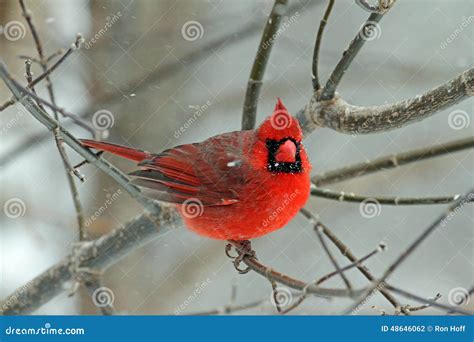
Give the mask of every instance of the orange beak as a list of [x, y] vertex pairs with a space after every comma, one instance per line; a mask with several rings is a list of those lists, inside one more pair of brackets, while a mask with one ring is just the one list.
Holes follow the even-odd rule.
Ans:
[[296, 154], [296, 147], [294, 142], [290, 140], [288, 140], [281, 145], [280, 145], [275, 156], [275, 160], [278, 162], [295, 162]]

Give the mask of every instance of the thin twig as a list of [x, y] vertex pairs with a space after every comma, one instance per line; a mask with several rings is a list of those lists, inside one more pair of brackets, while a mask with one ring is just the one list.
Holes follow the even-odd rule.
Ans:
[[378, 7], [376, 6], [371, 5], [366, 1], [368, 0], [355, 0], [356, 4], [357, 4], [363, 9], [369, 12], [370, 13], [378, 13], [379, 11]]
[[[26, 20], [33, 37], [38, 55], [44, 73], [34, 80], [31, 80], [31, 71], [27, 68], [28, 88], [32, 89], [32, 93], [36, 98], [38, 103], [41, 102], [34, 89], [35, 85], [39, 83], [42, 79], [46, 79], [48, 91], [51, 103], [56, 106], [53, 86], [49, 77], [50, 73], [56, 69], [67, 57], [72, 51], [72, 49], [78, 49], [83, 40], [82, 36], [78, 35], [74, 44], [69, 48], [68, 52], [49, 69], [44, 57], [43, 50], [40, 38], [32, 19], [32, 17], [23, 0], [19, 0], [22, 13]], [[59, 133], [59, 129], [57, 127], [53, 132], [54, 137], [59, 154], [66, 172], [66, 176], [71, 194], [73, 203], [75, 209], [79, 232], [79, 237], [81, 241], [87, 238], [84, 221], [83, 209], [73, 175], [84, 181], [84, 177], [76, 170], [72, 168], [71, 163], [64, 148], [62, 140]], [[55, 119], [58, 120], [57, 110], [53, 109]]]
[[[84, 286], [87, 290], [91, 297], [95, 295], [97, 290], [103, 286], [100, 274], [85, 273], [81, 275], [82, 280], [81, 281]], [[115, 314], [115, 309], [112, 303], [107, 302], [99, 304], [98, 309], [102, 314], [107, 316]]]
[[11, 78], [11, 82], [14, 83], [17, 88], [21, 90], [21, 95], [20, 99], [24, 98], [26, 95], [32, 98], [36, 101], [39, 102], [64, 116], [70, 118], [79, 126], [90, 132], [94, 136], [96, 132], [95, 128], [90, 125], [81, 118], [76, 115], [66, 111], [64, 109], [60, 108], [48, 101], [40, 97], [31, 91], [30, 91], [25, 88], [15, 80]]
[[[384, 243], [380, 243], [373, 251], [361, 258], [340, 269], [341, 272], [344, 272], [353, 268], [357, 267], [362, 266], [362, 263], [380, 252], [384, 251], [386, 249], [386, 245]], [[337, 270], [330, 273], [329, 273], [318, 280], [316, 282], [317, 286], [329, 279], [338, 274]]]
[[303, 208], [300, 211], [310, 222], [313, 226], [315, 231], [316, 232], [322, 246], [331, 262], [336, 270], [335, 272], [340, 275], [348, 290], [350, 291], [352, 290], [352, 286], [346, 276], [341, 269], [337, 261], [331, 252], [324, 240], [323, 233], [324, 228], [321, 222], [310, 212], [307, 209]]
[[446, 224], [448, 220], [448, 216], [452, 213], [458, 211], [463, 206], [474, 198], [474, 189], [469, 191], [469, 192], [462, 196], [454, 203], [436, 220], [426, 229], [422, 233], [418, 238], [413, 241], [407, 249], [390, 265], [381, 278], [379, 282], [385, 281], [396, 269], [408, 256], [412, 254], [417, 247], [437, 228], [442, 225]]
[[[64, 54], [65, 51], [62, 47], [55, 52], [45, 59], [45, 62], [48, 64], [55, 58]], [[29, 59], [33, 62], [41, 66], [42, 64], [42, 62], [38, 59], [30, 56], [24, 55], [18, 55], [18, 58], [23, 59]]]
[[[409, 305], [404, 307], [411, 312], [419, 311], [432, 307], [432, 304], [428, 303], [429, 304], [424, 304], [417, 306], [411, 306]], [[442, 294], [438, 293], [432, 298], [428, 298], [428, 300], [436, 301], [440, 299]]]
[[[123, 98], [123, 94], [135, 93], [139, 93], [159, 84], [164, 84], [178, 72], [182, 67], [183, 60], [189, 63], [195, 63], [207, 57], [214, 51], [225, 45], [232, 45], [227, 43], [231, 41], [236, 43], [245, 39], [253, 34], [262, 27], [258, 21], [253, 21], [246, 25], [227, 35], [218, 38], [206, 44], [201, 45], [196, 49], [191, 49], [189, 53], [183, 55], [180, 59], [164, 65], [161, 64], [149, 73], [143, 78], [141, 76], [125, 85], [121, 86], [120, 89], [126, 89], [119, 92], [105, 92], [93, 97], [94, 103], [84, 111], [80, 113], [79, 118], [86, 119], [91, 117], [97, 110], [120, 102]], [[11, 161], [15, 160], [27, 151], [35, 148], [51, 136], [48, 132], [42, 132], [32, 135], [30, 135], [22, 142], [0, 157], [0, 168], [8, 165]], [[301, 10], [305, 5], [308, 8], [318, 4], [318, 2], [312, 1], [307, 4], [302, 2], [295, 2], [289, 9], [291, 12]], [[65, 127], [69, 127], [74, 123], [67, 123]], [[0, 112], [2, 108], [0, 105]]]
[[383, 13], [390, 9], [392, 7], [396, 0], [378, 0], [377, 6], [370, 5], [367, 1], [368, 0], [355, 0], [356, 4], [360, 6], [363, 9], [370, 13]]
[[278, 313], [281, 313], [282, 311], [278, 297], [278, 292], [277, 285], [276, 281], [269, 279], [272, 289], [272, 293], [273, 301], [277, 310]]
[[315, 43], [313, 55], [312, 70], [312, 75], [313, 91], [317, 91], [321, 88], [319, 79], [318, 64], [321, 44], [324, 31], [330, 15], [334, 4], [335, 0], [329, 0], [326, 10], [322, 19], [320, 22]]
[[474, 148], [474, 137], [470, 137], [445, 143], [435, 146], [430, 146], [397, 154], [384, 156], [373, 160], [356, 164], [327, 172], [320, 173], [312, 178], [312, 182], [317, 186], [321, 186], [331, 184], [381, 171], [387, 170], [411, 163], [460, 151], [467, 149]]
[[400, 255], [386, 270], [382, 276], [376, 281], [373, 284], [361, 298], [345, 312], [350, 312], [362, 304], [371, 293], [382, 284], [384, 284], [390, 275], [397, 269], [399, 265], [409, 257], [421, 243], [429, 237], [438, 227], [447, 223], [450, 214], [461, 209], [461, 207], [474, 197], [474, 189], [473, 189], [461, 197], [420, 234]]
[[48, 77], [55, 70], [72, 54], [72, 52], [79, 49], [84, 39], [81, 34], [77, 34], [76, 39], [76, 40], [56, 62], [51, 66], [46, 68], [46, 70], [39, 76], [27, 85], [28, 89], [36, 85], [44, 79]]
[[244, 102], [242, 120], [242, 129], [245, 130], [253, 129], [255, 127], [257, 106], [263, 78], [273, 45], [282, 17], [286, 11], [287, 0], [275, 0], [275, 2], [264, 29], [254, 62], [248, 83]]
[[[352, 262], [355, 263], [359, 260], [350, 250], [347, 245], [346, 245], [326, 226], [322, 225], [323, 232], [334, 244], [340, 251], [344, 256]], [[396, 309], [400, 308], [400, 305], [396, 298], [391, 295], [386, 289], [382, 288], [381, 287], [380, 292], [393, 306]], [[373, 275], [365, 265], [356, 265], [357, 269], [370, 281], [372, 282], [376, 280], [375, 276]]]
[[[268, 277], [282, 284], [294, 289], [302, 291], [307, 287], [307, 293], [323, 296], [322, 292], [326, 292], [326, 288], [324, 291], [313, 291], [317, 289], [321, 290], [324, 288], [316, 287], [311, 283], [309, 284], [271, 269], [271, 273], [267, 270], [270, 268], [260, 263], [256, 259], [246, 256], [242, 259], [251, 269], [266, 278]], [[438, 307], [457, 313], [472, 315], [472, 313], [454, 306], [450, 306], [438, 303], [415, 295], [408, 292], [397, 289], [392, 286], [385, 283], [383, 288], [380, 289], [380, 293], [387, 292], [387, 290], [392, 290], [405, 296], [406, 297], [414, 299], [423, 303], [431, 304], [434, 307]], [[335, 289], [330, 289], [331, 295], [326, 296], [342, 297], [351, 296], [347, 290]], [[345, 246], [346, 250], [346, 255], [348, 258], [352, 253]], [[352, 294], [359, 293], [362, 290], [354, 290]], [[237, 241], [233, 243], [238, 245], [235, 247], [241, 247]], [[397, 309], [402, 309], [398, 304]], [[392, 299], [397, 303], [399, 302], [395, 299]], [[409, 312], [407, 309], [406, 311], [407, 315]]]
[[[361, 293], [365, 289], [356, 289], [349, 291], [346, 289], [326, 288], [322, 288], [312, 283], [308, 285], [308, 283], [294, 278], [276, 271], [269, 267], [261, 263], [256, 259], [247, 255], [243, 257], [243, 262], [254, 271], [266, 279], [273, 280], [279, 283], [294, 289], [302, 291], [306, 287], [308, 294], [312, 294], [324, 297], [347, 297], [352, 298], [357, 297], [357, 293]], [[234, 247], [242, 249], [243, 245], [238, 241], [231, 240], [230, 242]]]
[[[461, 196], [459, 195], [434, 197], [382, 197], [374, 196], [358, 195], [351, 193], [341, 192], [313, 187], [311, 189], [311, 195], [317, 197], [333, 200], [344, 202], [348, 202], [361, 203], [369, 200], [377, 202], [382, 205], [392, 205], [396, 206], [403, 205], [430, 205], [451, 203], [457, 200]], [[474, 198], [469, 201], [470, 202], [474, 202]]]
[[[117, 254], [122, 255], [127, 253], [138, 245], [151, 239], [155, 234], [156, 229], [151, 221], [147, 219], [146, 215], [142, 215], [138, 220], [145, 220], [144, 222], [127, 224], [125, 228], [121, 231], [108, 234], [98, 241], [91, 244], [87, 243], [81, 247], [79, 260], [91, 260], [93, 269], [99, 265], [104, 268], [117, 261]], [[20, 312], [36, 307], [48, 300], [62, 290], [51, 286], [51, 284], [58, 286], [64, 285], [64, 279], [72, 279], [66, 273], [73, 274], [71, 264], [67, 263], [64, 265], [60, 263], [42, 275], [40, 283], [35, 282], [22, 298], [30, 299], [25, 305], [17, 307]], [[290, 284], [305, 292], [305, 289], [321, 295], [322, 288], [299, 281], [277, 272], [273, 271], [268, 276], [277, 281], [286, 281], [286, 285]], [[50, 124], [54, 125], [54, 121], [48, 121], [46, 113], [41, 112], [29, 98], [21, 102], [31, 111], [34, 117], [51, 129]], [[10, 77], [2, 65], [0, 69], [0, 74], [12, 91], [21, 97], [22, 92], [18, 90], [12, 82]], [[61, 129], [60, 134], [65, 136], [68, 143], [78, 151], [85, 156], [91, 152], [82, 150], [76, 145], [77, 141], [65, 130]], [[257, 262], [253, 258], [245, 257], [244, 261], [252, 264], [255, 269], [265, 273], [265, 266]], [[102, 252], [112, 249], [112, 256], [113, 260], [106, 260]], [[133, 230], [136, 235], [134, 241], [121, 240], [126, 233], [126, 238], [130, 239], [131, 235], [127, 235]], [[347, 291], [336, 289], [330, 289], [344, 292], [330, 292], [337, 293], [344, 297], [350, 295]], [[103, 165], [92, 156], [88, 156], [87, 160], [94, 161], [97, 166]], [[118, 241], [130, 243], [124, 248], [119, 244], [117, 245]], [[112, 167], [108, 170], [113, 176], [117, 176]], [[90, 254], [83, 254], [89, 246], [91, 249]], [[131, 188], [127, 190], [133, 195], [135, 189]], [[57, 267], [60, 267], [60, 271], [64, 271], [66, 276], [60, 272], [54, 273], [59, 270]], [[160, 220], [155, 220], [155, 223], [164, 223]], [[40, 300], [35, 301], [35, 296], [39, 296]], [[40, 291], [48, 288], [48, 293]], [[71, 257], [71, 259], [76, 259], [77, 255]], [[9, 312], [16, 312], [14, 309]], [[319, 292], [315, 292], [315, 287]], [[104, 245], [105, 240], [108, 244]], [[357, 293], [362, 291], [354, 291]]]
[[297, 300], [296, 300], [289, 306], [282, 311], [281, 310], [280, 314], [284, 315], [288, 313], [296, 308], [302, 304], [307, 297], [308, 296], [307, 291], [307, 286], [309, 286], [309, 282], [305, 288], [304, 287], [301, 294], [298, 298]]
[[[74, 166], [74, 169], [77, 169], [89, 163], [87, 160], [82, 160], [84, 161], [80, 162]], [[95, 155], [98, 159], [102, 154], [106, 153], [103, 151], [99, 151], [95, 153]]]
[[35, 63], [41, 66], [41, 61], [38, 59], [34, 57], [26, 55], [18, 55], [18, 58], [26, 60], [30, 60]]
[[386, 288], [407, 298], [415, 300], [419, 302], [427, 304], [431, 306], [446, 310], [448, 312], [457, 313], [470, 316], [474, 315], [474, 311], [468, 311], [456, 306], [447, 305], [440, 303], [434, 299], [426, 299], [402, 289], [389, 284], [385, 283], [385, 288]]
[[249, 309], [252, 309], [260, 307], [268, 303], [268, 299], [266, 300], [258, 300], [243, 304], [232, 304], [226, 305], [222, 307], [203, 311], [186, 314], [186, 315], [191, 316], [199, 316], [216, 315], [229, 314]]
[[[49, 77], [54, 70], [62, 64], [71, 53], [75, 50], [79, 49], [81, 45], [84, 40], [81, 34], [77, 34], [76, 40], [66, 51], [57, 62], [50, 67], [47, 66], [48, 61], [43, 61], [25, 56], [22, 55], [18, 57], [28, 60], [34, 61], [40, 64], [43, 68], [43, 73], [35, 79], [30, 79], [27, 84], [26, 88], [31, 89], [43, 80], [47, 78], [48, 87], [52, 89], [51, 82]], [[0, 105], [0, 112], [17, 102], [13, 97], [4, 103], [5, 104]], [[51, 100], [54, 104], [54, 94]], [[29, 22], [33, 25], [32, 21]], [[55, 53], [53, 56], [55, 57]]]
[[56, 121], [43, 111], [28, 97], [23, 98], [24, 92], [24, 88], [15, 81], [10, 74], [4, 64], [0, 61], [0, 76], [10, 90], [15, 96], [25, 107], [32, 115], [37, 120], [50, 130], [53, 130], [58, 127], [62, 138], [64, 142], [86, 159], [89, 163], [93, 164], [111, 177], [119, 184], [136, 200], [143, 205], [146, 209], [152, 213], [161, 211], [161, 207], [151, 200], [143, 196], [138, 188], [131, 184], [128, 177], [112, 165], [102, 158], [98, 158], [95, 154], [85, 147], [73, 136]]
[[[325, 86], [321, 91], [320, 100], [325, 101], [332, 99], [334, 97], [336, 89], [344, 75], [347, 70], [356, 56], [359, 52], [364, 44], [368, 40], [365, 37], [364, 32], [358, 32], [355, 37], [351, 42], [347, 50], [343, 54], [341, 59], [329, 77]], [[369, 28], [370, 25], [374, 30], [373, 26], [377, 24], [382, 18], [383, 14], [377, 13], [371, 13], [369, 17], [361, 29], [361, 31]]]
[[[32, 65], [31, 59], [27, 59], [26, 61], [25, 59], [25, 76], [28, 83], [32, 81], [33, 77], [33, 76], [31, 69]], [[41, 110], [46, 111], [41, 102], [37, 101], [36, 102], [37, 104]], [[30, 91], [36, 95], [37, 95], [36, 89], [33, 86]], [[15, 98], [13, 97], [12, 97], [13, 99]]]
[[[55, 52], [50, 55], [50, 56], [46, 58], [46, 62], [48, 63], [54, 59], [55, 58], [63, 54], [65, 49], [61, 48], [59, 49]], [[84, 42], [80, 42], [81, 44]]]

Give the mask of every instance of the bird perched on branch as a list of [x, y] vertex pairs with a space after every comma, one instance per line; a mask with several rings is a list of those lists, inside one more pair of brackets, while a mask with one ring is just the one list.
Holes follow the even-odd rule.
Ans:
[[297, 120], [289, 114], [279, 98], [273, 113], [255, 130], [239, 131], [221, 134], [207, 139], [202, 142], [182, 145], [164, 151], [158, 154], [108, 143], [90, 140], [81, 140], [85, 146], [117, 155], [138, 162], [139, 170], [129, 173], [133, 178], [132, 183], [142, 188], [146, 196], [161, 201], [175, 204], [180, 212], [186, 225], [192, 230], [199, 234], [213, 239], [242, 241], [260, 237], [285, 226], [298, 212], [308, 199], [310, 188], [310, 176], [311, 166], [304, 148], [301, 142], [303, 135]]

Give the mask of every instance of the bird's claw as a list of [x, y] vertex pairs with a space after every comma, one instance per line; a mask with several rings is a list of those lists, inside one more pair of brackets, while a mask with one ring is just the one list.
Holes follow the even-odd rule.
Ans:
[[[236, 270], [237, 270], [239, 274], [244, 274], [250, 272], [250, 266], [243, 269], [239, 267], [245, 256], [256, 258], [256, 252], [252, 249], [250, 241], [247, 240], [239, 241], [228, 240], [232, 242], [226, 245], [225, 252], [226, 254], [232, 261]], [[235, 256], [230, 253], [233, 246], [238, 254]]]
[[228, 243], [225, 248], [225, 253], [227, 257], [231, 259], [235, 259], [238, 255], [234, 256], [230, 253], [232, 249], [233, 245], [230, 243]]

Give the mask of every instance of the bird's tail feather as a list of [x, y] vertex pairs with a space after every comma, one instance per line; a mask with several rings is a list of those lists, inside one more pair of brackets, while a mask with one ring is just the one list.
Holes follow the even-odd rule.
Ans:
[[118, 156], [131, 160], [136, 161], [141, 161], [150, 158], [152, 154], [149, 152], [131, 148], [115, 144], [108, 143], [85, 139], [81, 139], [81, 141], [84, 146], [111, 153]]

